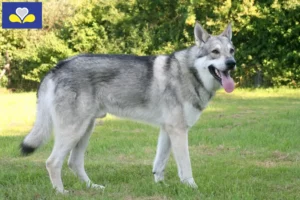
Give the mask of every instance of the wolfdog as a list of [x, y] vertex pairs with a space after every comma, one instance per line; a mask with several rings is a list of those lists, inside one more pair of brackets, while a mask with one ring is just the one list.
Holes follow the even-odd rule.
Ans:
[[30, 133], [26, 136], [21, 145], [21, 152], [26, 155], [31, 153], [49, 138], [53, 129], [55, 137], [54, 147], [50, 156], [45, 163], [53, 186], [58, 192], [65, 193], [61, 177], [61, 171], [64, 159], [69, 152], [68, 166], [82, 181], [86, 182], [87, 187], [96, 188], [104, 188], [104, 186], [93, 183], [88, 176], [84, 168], [84, 155], [96, 118], [103, 118], [108, 113], [118, 116], [146, 122], [160, 127], [157, 149], [153, 167], [154, 181], [158, 182], [164, 180], [164, 170], [172, 149], [178, 168], [178, 174], [181, 182], [193, 188], [198, 188], [193, 178], [188, 146], [188, 130], [194, 125], [209, 102], [215, 94], [216, 90], [223, 87], [227, 93], [234, 91], [234, 82], [230, 75], [230, 71], [236, 69], [236, 62], [234, 58], [234, 47], [232, 43], [232, 31], [231, 24], [218, 36], [209, 35], [197, 21], [194, 28], [195, 45], [183, 50], [177, 51], [169, 55], [147, 56], [123, 55], [86, 54], [75, 56], [60, 62], [43, 78], [37, 93], [37, 114], [34, 126]]

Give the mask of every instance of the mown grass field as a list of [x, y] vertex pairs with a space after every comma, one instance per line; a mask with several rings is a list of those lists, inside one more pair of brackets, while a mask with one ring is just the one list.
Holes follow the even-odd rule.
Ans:
[[190, 152], [195, 180], [199, 186], [198, 190], [191, 189], [180, 184], [177, 175], [176, 165], [172, 157], [169, 162], [166, 171], [166, 184], [155, 184], [151, 173], [158, 133], [158, 128], [134, 122], [110, 117], [104, 120], [103, 124], [99, 122], [92, 136], [86, 155], [86, 169], [93, 182], [106, 185], [105, 191], [90, 189], [86, 189], [70, 171], [65, 163], [63, 170], [63, 179], [65, 188], [73, 192], [69, 195], [57, 195], [52, 189], [45, 166], [45, 161], [50, 154], [53, 143], [53, 139], [30, 157], [21, 157], [19, 151], [19, 145], [23, 138], [30, 130], [34, 122], [36, 100], [35, 93], [26, 93], [12, 94], [1, 89], [0, 94], [0, 199], [128, 199], [213, 199], [217, 200], [230, 199], [300, 199], [300, 90], [282, 89], [258, 90], [243, 90], [239, 89], [230, 94], [219, 92], [195, 126], [191, 129], [189, 134]]

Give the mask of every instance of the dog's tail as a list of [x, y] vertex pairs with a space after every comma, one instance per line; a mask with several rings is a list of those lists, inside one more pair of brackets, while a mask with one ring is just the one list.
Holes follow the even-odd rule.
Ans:
[[36, 120], [34, 126], [31, 131], [24, 139], [20, 146], [22, 156], [23, 155], [28, 155], [32, 153], [40, 146], [45, 142], [47, 141], [51, 134], [52, 130], [52, 119], [49, 107], [51, 107], [49, 105], [53, 96], [53, 90], [51, 86], [52, 85], [53, 85], [52, 81], [48, 79], [47, 81], [45, 80], [42, 82], [40, 87], [38, 91], [38, 100], [37, 107]]

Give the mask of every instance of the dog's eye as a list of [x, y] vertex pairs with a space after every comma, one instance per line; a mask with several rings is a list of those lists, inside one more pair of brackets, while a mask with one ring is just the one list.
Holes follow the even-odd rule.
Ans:
[[236, 51], [232, 48], [230, 50], [231, 55], [232, 54]]
[[213, 51], [212, 49], [212, 53], [217, 54], [219, 54], [220, 53], [218, 49], [214, 49]]

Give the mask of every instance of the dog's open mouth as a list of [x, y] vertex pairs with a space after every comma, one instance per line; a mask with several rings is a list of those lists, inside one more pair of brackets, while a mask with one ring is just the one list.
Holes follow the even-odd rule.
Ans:
[[211, 65], [208, 67], [209, 71], [216, 80], [222, 85], [226, 92], [230, 93], [231, 92], [234, 90], [234, 82], [230, 75], [229, 70], [223, 71], [221, 71], [216, 68], [212, 65]]

